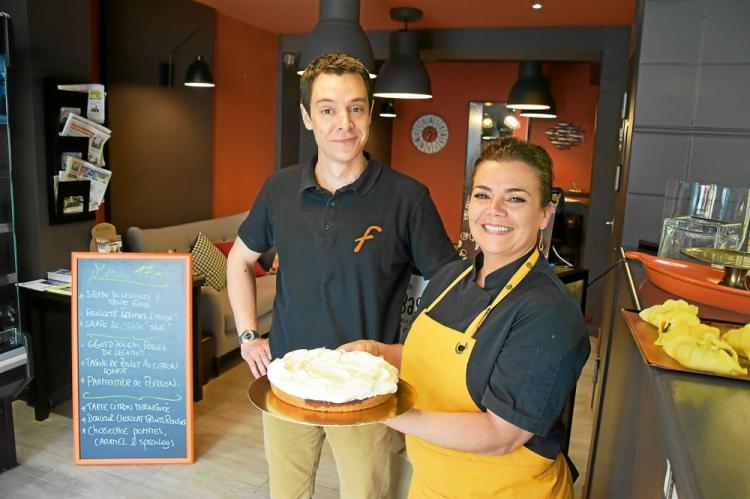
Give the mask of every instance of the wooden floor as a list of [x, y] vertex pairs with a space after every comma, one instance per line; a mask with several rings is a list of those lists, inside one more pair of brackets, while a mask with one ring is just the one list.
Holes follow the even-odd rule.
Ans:
[[[243, 364], [237, 363], [204, 386], [204, 399], [195, 405], [196, 463], [192, 465], [104, 466], [75, 466], [72, 461], [71, 403], [61, 405], [43, 422], [33, 421], [33, 410], [20, 400], [13, 403], [19, 466], [0, 475], [0, 498], [121, 497], [125, 498], [174, 497], [228, 497], [269, 498], [268, 476], [264, 456], [260, 413], [249, 404], [246, 394], [250, 381], [249, 369]], [[576, 484], [576, 497], [580, 497], [580, 492], [584, 479], [591, 429], [591, 379], [593, 362], [589, 360], [578, 386], [571, 444], [571, 457], [582, 474]], [[314, 498], [338, 498], [338, 481], [332, 454], [326, 444], [321, 458]]]

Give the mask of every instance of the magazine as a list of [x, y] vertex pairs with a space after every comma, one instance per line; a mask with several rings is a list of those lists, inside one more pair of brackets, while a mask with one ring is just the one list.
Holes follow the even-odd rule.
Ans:
[[[87, 117], [96, 123], [103, 124], [105, 119], [105, 100], [106, 94], [104, 85], [95, 83], [87, 83], [83, 84], [63, 84], [57, 86], [58, 90], [67, 91], [80, 92], [88, 94], [87, 107]], [[81, 114], [79, 110], [76, 114]]]
[[103, 201], [104, 197], [112, 172], [94, 165], [79, 158], [69, 155], [66, 159], [66, 168], [61, 181], [72, 180], [91, 180], [88, 211], [95, 211]]
[[89, 137], [88, 161], [97, 164], [103, 164], [103, 152], [104, 144], [108, 141], [111, 136], [111, 130], [103, 126], [73, 113], [69, 113], [61, 134], [63, 136]]
[[36, 280], [18, 283], [18, 286], [34, 290], [40, 291], [44, 291], [53, 286], [61, 284], [61, 281], [55, 281], [47, 279], [36, 279]]
[[71, 283], [71, 271], [65, 268], [61, 268], [53, 271], [48, 271], [47, 274], [48, 279], [57, 281]]

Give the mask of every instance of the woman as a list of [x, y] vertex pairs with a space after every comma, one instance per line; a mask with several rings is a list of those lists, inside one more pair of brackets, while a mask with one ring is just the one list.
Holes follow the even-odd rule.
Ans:
[[537, 249], [539, 234], [551, 218], [552, 161], [541, 147], [509, 137], [488, 146], [475, 164], [468, 212], [470, 231], [481, 250], [473, 265], [455, 261], [434, 275], [421, 299], [424, 307], [415, 320], [404, 345], [389, 345], [363, 340], [342, 346], [347, 350], [365, 350], [382, 355], [400, 369], [400, 376], [415, 387], [419, 396], [414, 409], [384, 423], [406, 434], [407, 451], [414, 470], [408, 497], [466, 497], [573, 498], [571, 475], [561, 448], [564, 432], [560, 418], [564, 403], [573, 390], [590, 349], [580, 308]]

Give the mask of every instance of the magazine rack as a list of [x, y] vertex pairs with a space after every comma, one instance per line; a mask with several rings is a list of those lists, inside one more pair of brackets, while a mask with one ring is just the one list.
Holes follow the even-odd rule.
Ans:
[[67, 83], [51, 78], [44, 78], [46, 162], [49, 222], [52, 225], [95, 219], [96, 211], [89, 211], [89, 196], [90, 182], [84, 181], [58, 182], [58, 197], [55, 196], [55, 178], [60, 170], [64, 168], [63, 158], [66, 153], [71, 153], [87, 159], [89, 137], [72, 137], [59, 135], [62, 126], [61, 119], [64, 108], [74, 108], [80, 110], [80, 115], [87, 118], [87, 94], [83, 92], [59, 91], [57, 85]]

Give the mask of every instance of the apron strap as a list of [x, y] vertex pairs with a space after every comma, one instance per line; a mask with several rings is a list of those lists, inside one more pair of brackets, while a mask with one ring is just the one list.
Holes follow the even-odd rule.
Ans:
[[569, 456], [568, 456], [567, 452], [562, 452], [564, 458], [571, 474], [572, 482], [575, 483], [575, 482], [579, 476], [579, 472]]
[[539, 258], [539, 251], [535, 248], [533, 253], [529, 257], [514, 274], [489, 306], [479, 313], [467, 329], [465, 333], [473, 338], [476, 332], [489, 314], [529, 273]]

